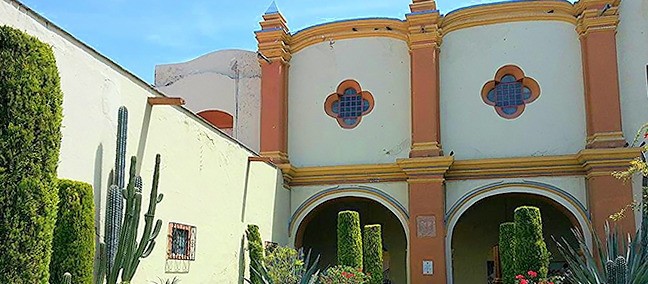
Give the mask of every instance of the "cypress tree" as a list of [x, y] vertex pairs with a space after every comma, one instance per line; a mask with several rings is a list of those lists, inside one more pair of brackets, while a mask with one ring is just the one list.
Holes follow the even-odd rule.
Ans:
[[354, 211], [342, 211], [338, 213], [337, 232], [337, 250], [338, 264], [341, 265], [353, 267], [361, 270], [363, 266], [363, 258], [362, 239], [361, 234], [359, 213]]
[[364, 225], [363, 247], [364, 253], [363, 259], [364, 261], [364, 273], [370, 276], [368, 284], [383, 284], [383, 260], [382, 256], [383, 250], [382, 244], [381, 225]]
[[516, 271], [515, 264], [515, 223], [510, 222], [500, 224], [499, 233], [499, 252], [501, 267], [502, 276], [502, 280], [504, 284], [514, 284], [515, 282]]
[[94, 213], [93, 190], [91, 185], [83, 182], [68, 180], [58, 180], [59, 196], [58, 215], [54, 232], [52, 251], [52, 258], [50, 264], [50, 283], [64, 283], [63, 275], [66, 271], [71, 274], [73, 283], [82, 284], [91, 284], [93, 279], [93, 267], [95, 252], [95, 230]]
[[514, 213], [515, 229], [515, 253], [516, 273], [526, 275], [526, 271], [533, 271], [537, 272], [539, 277], [546, 278], [548, 272], [549, 260], [550, 256], [543, 238], [541, 214], [539, 208], [528, 206], [517, 207]]
[[248, 225], [247, 227], [246, 234], [248, 242], [248, 247], [250, 259], [250, 280], [252, 284], [259, 284], [263, 283], [262, 278], [260, 274], [262, 271], [262, 267], [264, 260], [264, 251], [258, 225]]
[[37, 39], [11, 27], [0, 26], [0, 223], [0, 283], [26, 284], [47, 283], [49, 279], [49, 266], [51, 255], [52, 238], [56, 217], [56, 207], [58, 200], [56, 184], [56, 175], [61, 139], [62, 105], [62, 95], [59, 76], [54, 55], [51, 48]]

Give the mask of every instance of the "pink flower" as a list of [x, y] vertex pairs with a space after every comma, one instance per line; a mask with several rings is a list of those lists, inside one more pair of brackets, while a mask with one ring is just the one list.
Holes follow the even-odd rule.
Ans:
[[524, 279], [521, 279], [519, 284], [529, 284], [528, 280]]
[[528, 271], [527, 273], [531, 278], [535, 278], [537, 277], [537, 273], [534, 271]]
[[520, 279], [524, 279], [526, 278], [522, 275], [517, 275], [515, 278], [515, 279], [520, 280]]

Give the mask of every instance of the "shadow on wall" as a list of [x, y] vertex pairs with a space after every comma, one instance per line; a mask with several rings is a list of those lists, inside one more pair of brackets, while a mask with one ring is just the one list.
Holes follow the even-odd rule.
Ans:
[[283, 174], [281, 170], [277, 170], [276, 181], [276, 189], [274, 197], [272, 231], [272, 240], [283, 246], [288, 245], [288, 226], [287, 221], [290, 217], [290, 194], [288, 189], [284, 188], [283, 179]]
[[[95, 155], [94, 172], [93, 189], [95, 209], [95, 263], [98, 263], [99, 253], [99, 245], [100, 241], [103, 241], [100, 236], [101, 216], [102, 209], [101, 198], [102, 181], [103, 159], [103, 145], [101, 142], [97, 147]], [[94, 276], [98, 274], [97, 266], [95, 265], [93, 269]]]

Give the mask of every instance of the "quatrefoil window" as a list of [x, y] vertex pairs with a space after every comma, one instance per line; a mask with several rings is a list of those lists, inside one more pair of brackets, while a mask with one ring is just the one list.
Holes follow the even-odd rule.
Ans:
[[500, 68], [495, 75], [495, 79], [486, 83], [482, 90], [482, 98], [485, 103], [494, 107], [497, 113], [502, 117], [508, 119], [513, 119], [519, 117], [525, 109], [526, 105], [531, 103], [537, 99], [540, 95], [540, 88], [538, 83], [532, 78], [526, 77], [524, 73], [519, 67], [512, 65], [508, 65]]
[[325, 102], [325, 110], [328, 115], [335, 119], [342, 128], [349, 129], [356, 127], [361, 121], [362, 117], [370, 113], [374, 106], [374, 100], [372, 94], [368, 91], [363, 91], [359, 83], [354, 80], [346, 80], [338, 85], [336, 92], [328, 96]]

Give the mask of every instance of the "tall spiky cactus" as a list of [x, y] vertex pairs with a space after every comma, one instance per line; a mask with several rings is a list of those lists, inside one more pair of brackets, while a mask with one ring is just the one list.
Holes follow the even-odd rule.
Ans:
[[118, 112], [118, 121], [116, 145], [116, 149], [115, 166], [113, 174], [113, 178], [107, 194], [107, 200], [105, 226], [105, 232], [104, 241], [106, 245], [106, 249], [107, 271], [111, 271], [114, 264], [121, 228], [123, 212], [123, 201], [121, 192], [124, 188], [126, 148], [127, 140], [128, 118], [128, 109], [123, 105]]
[[155, 239], [158, 235], [161, 229], [162, 223], [159, 219], [153, 224], [157, 204], [162, 201], [163, 195], [158, 193], [160, 161], [161, 160], [159, 153], [156, 158], [148, 210], [144, 215], [145, 227], [138, 243], [136, 239], [140, 220], [142, 197], [142, 186], [141, 177], [136, 176], [136, 168], [137, 160], [135, 156], [131, 157], [131, 161], [128, 186], [122, 190], [120, 196], [126, 200], [126, 209], [121, 229], [114, 263], [106, 273], [107, 281], [108, 284], [116, 284], [118, 276], [121, 276], [121, 284], [129, 284], [137, 269], [141, 258], [147, 257], [152, 251], [155, 245]]

